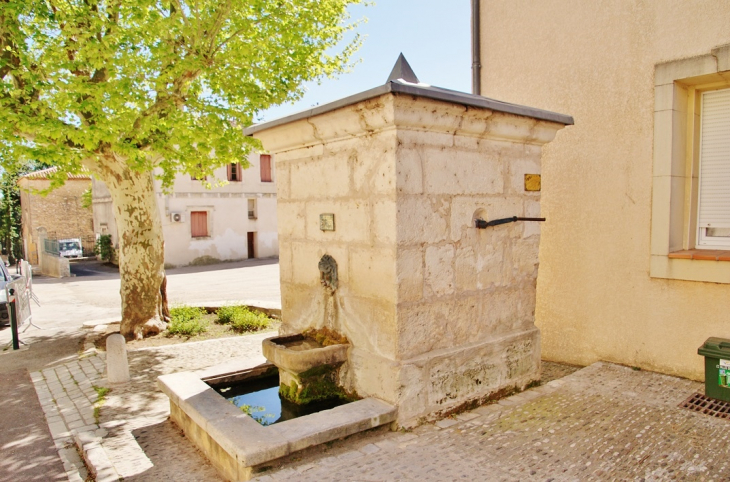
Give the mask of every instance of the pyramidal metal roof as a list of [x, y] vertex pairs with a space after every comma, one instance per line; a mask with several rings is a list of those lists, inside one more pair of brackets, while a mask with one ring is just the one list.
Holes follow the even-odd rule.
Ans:
[[385, 84], [378, 87], [319, 106], [273, 120], [250, 126], [244, 129], [244, 134], [250, 136], [260, 131], [299, 120], [305, 119], [374, 98], [390, 93], [411, 95], [416, 97], [487, 109], [494, 111], [518, 115], [568, 125], [575, 124], [572, 116], [536, 108], [504, 102], [486, 97], [433, 86], [420, 82], [401, 52], [395, 65]]
[[418, 84], [419, 80], [402, 53], [401, 52], [386, 82], [387, 83], [392, 81], [401, 80], [410, 83]]

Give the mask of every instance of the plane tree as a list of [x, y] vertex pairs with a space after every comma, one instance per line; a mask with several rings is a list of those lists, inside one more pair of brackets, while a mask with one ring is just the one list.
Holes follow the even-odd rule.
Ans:
[[0, 158], [12, 162], [34, 160], [59, 167], [51, 184], [60, 186], [68, 176], [85, 168], [107, 185], [112, 197], [118, 229], [122, 308], [122, 333], [131, 340], [164, 330], [163, 302], [164, 256], [161, 222], [153, 187], [155, 175], [168, 188], [177, 173], [188, 173], [202, 179], [217, 167], [234, 162], [246, 163], [247, 154], [259, 145], [241, 131], [261, 110], [301, 97], [302, 83], [345, 71], [360, 40], [357, 36], [344, 40], [357, 23], [350, 22], [347, 7], [361, 0], [0, 0]]

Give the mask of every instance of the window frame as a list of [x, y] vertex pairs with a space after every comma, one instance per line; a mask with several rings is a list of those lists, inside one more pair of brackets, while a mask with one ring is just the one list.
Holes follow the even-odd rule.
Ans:
[[655, 65], [654, 88], [655, 97], [654, 116], [654, 136], [651, 223], [651, 248], [650, 277], [658, 278], [725, 283], [730, 283], [730, 257], [730, 250], [719, 250], [715, 248], [700, 250], [697, 245], [698, 228], [697, 223], [698, 208], [699, 140], [701, 96], [703, 92], [730, 87], [730, 44], [713, 50], [710, 54]]
[[[227, 164], [227, 180], [230, 182], [243, 182], [242, 175], [242, 170], [240, 162], [236, 163], [231, 163]], [[237, 179], [233, 179], [234, 176]]]

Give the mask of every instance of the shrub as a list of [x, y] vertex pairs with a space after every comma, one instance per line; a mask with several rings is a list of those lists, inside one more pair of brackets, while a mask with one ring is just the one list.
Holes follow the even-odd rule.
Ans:
[[223, 306], [218, 309], [216, 313], [217, 315], [217, 322], [221, 324], [226, 324], [231, 323], [235, 314], [246, 308], [242, 306]]
[[95, 254], [99, 256], [102, 261], [110, 262], [114, 260], [115, 251], [114, 247], [112, 243], [111, 235], [107, 234], [102, 234], [104, 235], [100, 235], [96, 242], [94, 250]]
[[171, 308], [170, 313], [171, 321], [168, 327], [168, 334], [175, 335], [192, 336], [207, 331], [207, 322], [202, 318], [206, 313], [203, 308], [184, 306]]
[[223, 306], [217, 312], [218, 318], [218, 322], [222, 324], [230, 324], [233, 329], [240, 332], [251, 331], [257, 331], [268, 327], [270, 320], [265, 314], [251, 310], [247, 307], [243, 306]]

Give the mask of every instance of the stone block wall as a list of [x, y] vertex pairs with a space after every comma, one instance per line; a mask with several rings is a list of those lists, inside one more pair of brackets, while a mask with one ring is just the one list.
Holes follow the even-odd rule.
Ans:
[[38, 245], [38, 228], [45, 228], [47, 236], [53, 236], [58, 239], [88, 237], [94, 234], [91, 209], [83, 207], [81, 203], [81, 194], [92, 186], [90, 177], [80, 178], [69, 178], [64, 185], [43, 196], [33, 193], [50, 187], [50, 180], [44, 178], [38, 179], [24, 177], [19, 180], [21, 205], [22, 229], [26, 256], [31, 264], [36, 264], [40, 262], [39, 254], [44, 248]]
[[[397, 146], [395, 129], [383, 129], [386, 124], [383, 120], [366, 135], [351, 135], [362, 130], [361, 123], [377, 113], [383, 115], [392, 110], [392, 98], [380, 98], [317, 120], [317, 124], [297, 123], [284, 129], [306, 130], [313, 142], [309, 145], [297, 145], [275, 156], [278, 175], [278, 193], [279, 247], [282, 296], [282, 313], [286, 313], [282, 333], [294, 333], [313, 327], [328, 326], [355, 340], [355, 349], [377, 359], [392, 360], [396, 357], [396, 313], [395, 232], [396, 226], [395, 153]], [[330, 254], [338, 264], [339, 289], [328, 307], [328, 296], [320, 286], [318, 264], [324, 254]], [[331, 213], [335, 215], [335, 231], [320, 231], [320, 214]], [[329, 142], [316, 141], [326, 135]]]
[[[560, 124], [410, 96], [389, 94], [256, 133], [266, 148], [275, 153], [279, 177], [278, 206], [283, 334], [297, 333], [311, 327], [329, 326], [345, 334], [353, 345], [341, 375], [346, 387], [364, 396], [376, 396], [399, 406], [398, 423], [409, 426], [428, 414], [445, 413], [462, 404], [512, 388], [522, 388], [539, 377], [539, 333], [534, 324], [535, 292], [538, 262], [539, 226], [534, 223], [514, 223], [481, 230], [474, 228], [475, 216], [488, 220], [514, 216], [540, 216], [540, 192], [525, 192], [524, 174], [540, 174], [541, 146], [553, 138]], [[332, 298], [320, 287], [317, 263], [327, 253], [338, 262], [340, 287]], [[335, 213], [335, 231], [320, 231], [319, 214]]]

